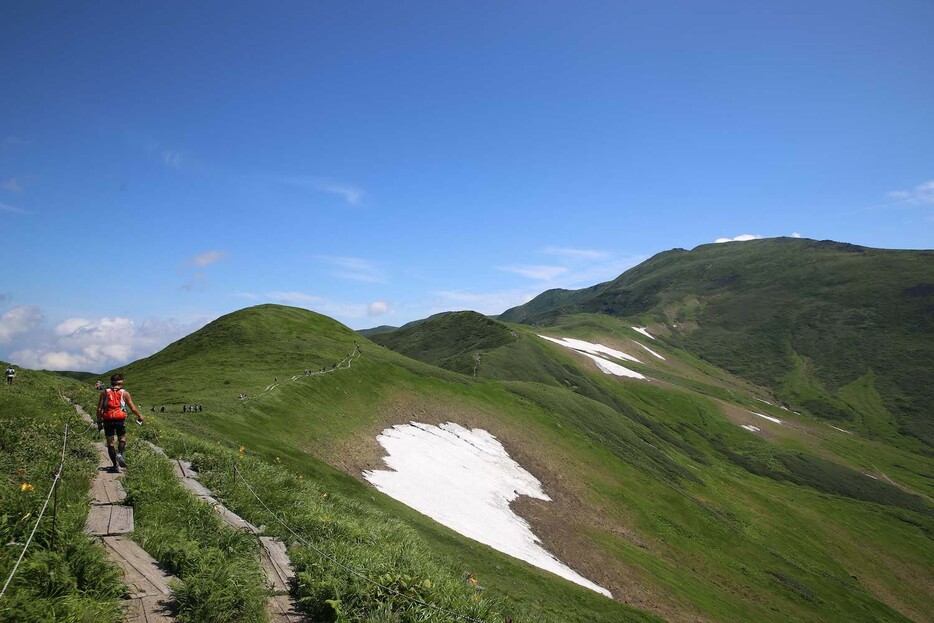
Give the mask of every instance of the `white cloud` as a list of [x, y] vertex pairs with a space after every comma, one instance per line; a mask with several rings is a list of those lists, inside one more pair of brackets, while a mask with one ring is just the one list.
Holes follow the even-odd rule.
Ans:
[[19, 177], [13, 177], [2, 183], [2, 187], [7, 190], [17, 193], [22, 193], [24, 190], [23, 182], [24, 184], [24, 179]]
[[180, 151], [170, 150], [163, 150], [161, 154], [162, 160], [165, 165], [175, 169], [181, 169], [182, 157]]
[[21, 208], [0, 202], [0, 211], [3, 211], [12, 213], [25, 214], [29, 214], [30, 212]]
[[792, 239], [793, 238], [801, 238], [802, 236], [802, 234], [798, 232], [795, 232], [791, 234]]
[[747, 234], [743, 234], [732, 238], [719, 238], [714, 241], [716, 243], [723, 243], [739, 241], [747, 241], [757, 239], [761, 239], [764, 237], [760, 235]]
[[363, 189], [349, 184], [321, 178], [306, 176], [278, 176], [273, 178], [279, 182], [308, 189], [319, 192], [323, 192], [337, 195], [350, 205], [358, 205], [366, 193]]
[[367, 315], [371, 317], [378, 316], [386, 314], [389, 310], [390, 306], [387, 301], [380, 300], [372, 302], [368, 305], [367, 311]]
[[26, 367], [38, 369], [100, 371], [149, 355], [206, 324], [207, 319], [199, 319], [189, 323], [180, 323], [174, 320], [146, 320], [141, 322], [125, 317], [106, 317], [93, 319], [74, 317], [58, 323], [51, 331], [38, 329], [34, 322], [27, 340], [20, 339], [26, 346], [10, 354], [11, 359]]
[[211, 250], [190, 258], [187, 263], [189, 265], [204, 267], [217, 262], [227, 257], [227, 253], [225, 251], [217, 250]]
[[595, 261], [609, 258], [610, 254], [604, 251], [556, 247], [545, 247], [542, 251], [543, 253], [560, 257], [570, 260], [586, 260]]
[[19, 335], [28, 333], [33, 330], [41, 324], [43, 317], [41, 310], [37, 307], [33, 306], [20, 306], [9, 310], [0, 317], [0, 344], [9, 343], [15, 337]]
[[568, 273], [568, 268], [561, 266], [531, 265], [512, 265], [497, 267], [500, 271], [515, 273], [528, 278], [537, 280], [550, 281], [563, 274]]
[[930, 180], [919, 184], [910, 190], [900, 190], [887, 193], [888, 197], [898, 201], [917, 205], [926, 204], [934, 204], [934, 180]]
[[375, 264], [365, 259], [352, 257], [320, 256], [320, 259], [338, 269], [332, 273], [335, 276], [346, 279], [372, 283], [386, 283], [386, 277], [383, 270]]

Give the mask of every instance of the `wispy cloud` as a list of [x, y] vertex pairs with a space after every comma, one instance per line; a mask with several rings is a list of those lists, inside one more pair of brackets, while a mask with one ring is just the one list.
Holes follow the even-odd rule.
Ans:
[[390, 308], [389, 302], [381, 300], [370, 302], [367, 308], [367, 316], [373, 317], [383, 315], [389, 312]]
[[262, 298], [275, 302], [302, 305], [319, 313], [341, 319], [354, 319], [368, 317], [369, 305], [365, 303], [349, 303], [337, 301], [323, 297], [298, 291], [273, 291], [265, 294]]
[[15, 193], [20, 194], [25, 191], [24, 183], [26, 178], [20, 177], [12, 177], [2, 183], [2, 187], [7, 190]]
[[181, 152], [173, 150], [162, 150], [161, 156], [163, 163], [170, 168], [180, 169], [182, 164], [182, 156]]
[[192, 257], [186, 263], [187, 265], [192, 266], [205, 267], [226, 258], [228, 254], [224, 251], [218, 250], [211, 250]]
[[349, 205], [358, 205], [362, 200], [367, 191], [356, 186], [323, 178], [308, 176], [276, 176], [272, 179], [282, 183], [318, 192], [322, 192], [336, 195], [340, 197]]
[[725, 238], [727, 237], [718, 238], [713, 242], [718, 243], [723, 243], [741, 241], [746, 241], [758, 239], [762, 239], [764, 237], [760, 235], [748, 234], [744, 234], [731, 238]]
[[0, 211], [21, 214], [29, 214], [31, 213], [27, 210], [14, 206], [0, 202]]
[[16, 335], [27, 333], [33, 330], [41, 324], [43, 317], [41, 310], [35, 306], [21, 306], [9, 310], [0, 316], [0, 344], [9, 343]]
[[793, 238], [801, 238], [802, 236], [802, 234], [798, 232], [795, 232], [791, 234], [792, 239]]
[[201, 272], [193, 273], [190, 278], [179, 287], [179, 289], [186, 292], [203, 291], [207, 288], [207, 276]]
[[539, 290], [528, 287], [488, 292], [479, 292], [471, 290], [443, 290], [434, 292], [435, 298], [432, 306], [431, 313], [469, 309], [487, 315], [499, 314], [510, 308], [526, 303], [538, 294]]
[[898, 190], [887, 193], [887, 197], [896, 201], [915, 205], [934, 204], [934, 180], [930, 180], [920, 184], [909, 190]]
[[561, 266], [535, 265], [510, 265], [497, 267], [498, 270], [514, 273], [532, 279], [544, 281], [550, 281], [568, 272], [568, 268]]
[[9, 147], [25, 146], [31, 144], [31, 141], [26, 140], [16, 137], [11, 136], [3, 138], [2, 145], [4, 148]]
[[333, 275], [342, 278], [357, 281], [372, 283], [385, 283], [387, 278], [383, 269], [371, 261], [360, 258], [352, 257], [326, 256], [319, 256], [319, 259], [325, 262], [335, 268]]
[[556, 256], [570, 260], [578, 260], [597, 261], [609, 258], [611, 254], [605, 251], [557, 247], [545, 247], [542, 251], [543, 253]]

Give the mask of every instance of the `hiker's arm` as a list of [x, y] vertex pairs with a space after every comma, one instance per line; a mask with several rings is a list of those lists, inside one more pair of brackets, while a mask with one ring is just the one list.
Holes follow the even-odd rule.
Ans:
[[99, 399], [96, 413], [97, 417], [97, 422], [100, 423], [103, 413], [106, 396], [106, 391], [102, 391], [99, 396]]
[[128, 391], [124, 390], [124, 395], [126, 403], [129, 407], [132, 412], [136, 415], [136, 419], [141, 422], [145, 420], [134, 403], [130, 394]]

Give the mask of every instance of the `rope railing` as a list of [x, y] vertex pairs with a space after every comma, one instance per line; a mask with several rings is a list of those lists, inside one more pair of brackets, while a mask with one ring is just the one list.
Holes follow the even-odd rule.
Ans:
[[455, 618], [474, 623], [486, 623], [482, 620], [459, 613], [405, 594], [393, 588], [384, 585], [374, 580], [365, 574], [341, 562], [320, 549], [310, 542], [297, 532], [274, 512], [269, 507], [257, 494], [243, 475], [243, 473], [235, 463], [234, 469], [247, 489], [266, 511], [272, 515], [276, 521], [298, 540], [323, 558], [365, 581], [390, 593], [414, 603], [436, 611], [444, 613]]
[[68, 431], [69, 425], [66, 424], [64, 430], [64, 437], [61, 460], [57, 471], [55, 475], [47, 497], [38, 516], [31, 532], [18, 559], [0, 592], [0, 599], [4, 595], [20, 565], [31, 543], [54, 492], [59, 481], [64, 467], [66, 446], [67, 448]]

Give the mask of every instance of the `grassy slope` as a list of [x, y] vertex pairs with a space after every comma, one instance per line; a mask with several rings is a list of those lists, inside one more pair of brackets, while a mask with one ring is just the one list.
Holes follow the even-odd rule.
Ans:
[[90, 430], [62, 395], [77, 401], [90, 401], [94, 394], [74, 381], [55, 374], [19, 369], [14, 386], [0, 386], [0, 544], [0, 582], [5, 582], [35, 524], [61, 458], [65, 424], [69, 427], [65, 467], [58, 491], [58, 508], [53, 539], [53, 504], [49, 505], [23, 561], [0, 603], [0, 621], [121, 621], [120, 598], [124, 592], [119, 571], [109, 563], [101, 546], [82, 533], [88, 510], [88, 490], [97, 466], [97, 456], [90, 444], [97, 430]]
[[[934, 262], [930, 251], [887, 251], [825, 241], [781, 238], [720, 245], [704, 245], [691, 251], [675, 250], [657, 255], [613, 281], [578, 291], [551, 291], [500, 316], [506, 321], [543, 324], [569, 313], [590, 312], [622, 317], [638, 317], [662, 327], [668, 340], [732, 372], [778, 391], [787, 401], [818, 416], [854, 422], [866, 433], [880, 430], [861, 423], [866, 416], [887, 420], [886, 432], [908, 434], [930, 446], [934, 441], [934, 423], [929, 405], [934, 401], [934, 386], [923, 377], [934, 365]], [[845, 399], [840, 390], [871, 373], [886, 414], [866, 414], [859, 404]]]
[[[638, 613], [462, 538], [346, 475], [381, 464], [374, 436], [386, 426], [415, 419], [429, 423], [450, 420], [491, 430], [520, 462], [543, 480], [555, 503], [521, 507], [552, 550], [561, 558], [598, 561], [582, 571], [626, 600], [676, 621], [700, 616], [712, 620], [904, 620], [905, 615], [921, 620], [930, 596], [930, 508], [891, 487], [873, 488], [870, 480], [846, 469], [870, 442], [836, 432], [806, 440], [793, 436], [768, 443], [739, 429], [725, 418], [717, 400], [739, 397], [752, 405], [747, 386], [682, 352], [660, 346], [672, 363], [651, 368], [665, 383], [634, 383], [611, 379], [583, 368], [578, 358], [519, 331], [518, 339], [486, 353], [479, 374], [498, 376], [510, 370], [513, 381], [476, 380], [408, 359], [370, 344], [335, 322], [302, 310], [263, 305], [226, 317], [158, 354], [127, 367], [129, 387], [143, 404], [204, 403], [205, 411], [194, 416], [172, 413], [156, 417], [163, 425], [231, 446], [242, 443], [261, 458], [279, 456], [286, 467], [376, 512], [387, 513], [411, 525], [454, 572], [474, 571], [492, 595], [504, 598], [525, 620], [610, 621], [638, 619]], [[356, 341], [363, 342], [363, 355], [350, 370], [283, 382], [307, 368], [318, 369], [345, 357]], [[589, 317], [567, 330], [585, 339], [607, 328]], [[919, 474], [931, 474], [931, 466], [913, 459], [908, 466]], [[261, 393], [276, 376], [281, 384], [274, 391]], [[252, 399], [236, 400], [241, 391]]]

